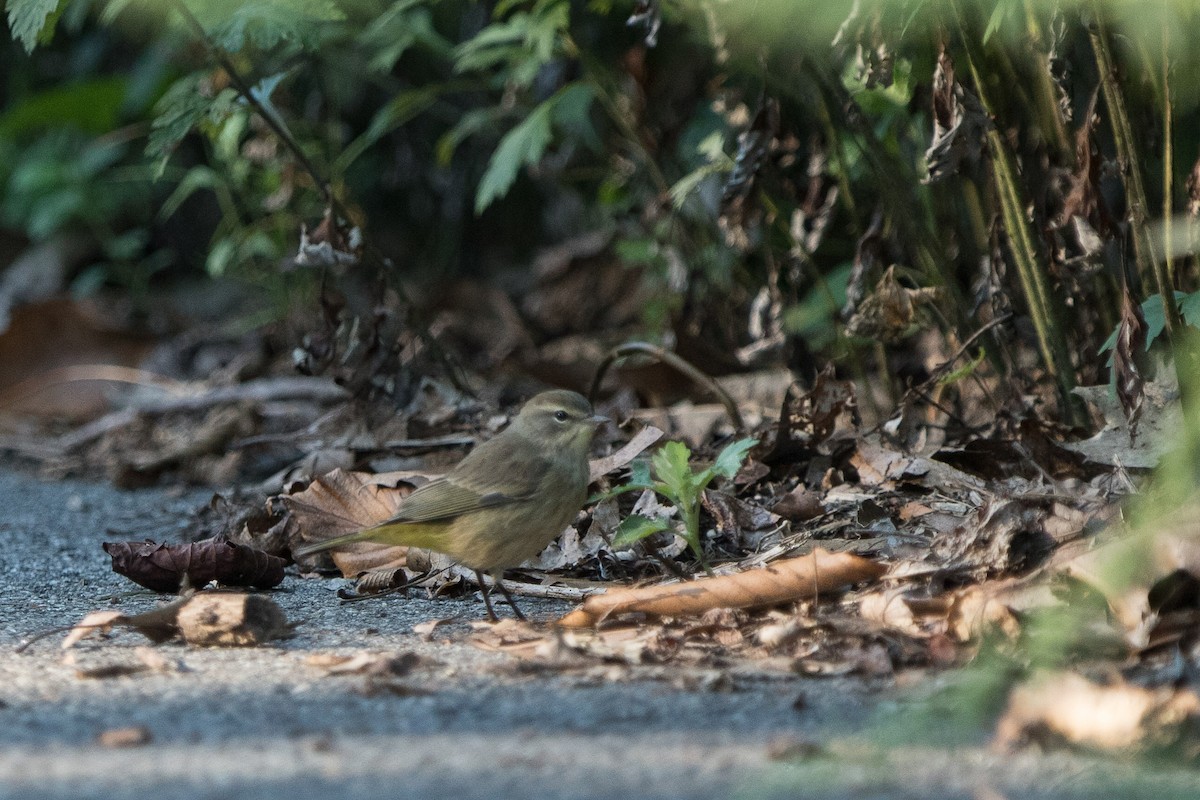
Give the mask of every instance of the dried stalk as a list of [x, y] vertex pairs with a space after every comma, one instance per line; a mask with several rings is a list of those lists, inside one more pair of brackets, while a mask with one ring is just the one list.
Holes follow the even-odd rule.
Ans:
[[[991, 165], [1005, 228], [1009, 238], [1010, 249], [1029, 308], [1043, 360], [1058, 385], [1062, 403], [1064, 419], [1072, 425], [1082, 422], [1081, 414], [1072, 392], [1076, 385], [1073, 368], [1058, 305], [1051, 291], [1049, 278], [1042, 266], [1045, 260], [1037, 243], [1037, 237], [1024, 213], [1027, 204], [1023, 196], [1014, 159], [1000, 130], [993, 125], [986, 134], [991, 157]], [[993, 106], [989, 100], [987, 87], [978, 67], [964, 26], [959, 15], [958, 26], [964, 45], [968, 65], [980, 103], [989, 115], [994, 117]]]

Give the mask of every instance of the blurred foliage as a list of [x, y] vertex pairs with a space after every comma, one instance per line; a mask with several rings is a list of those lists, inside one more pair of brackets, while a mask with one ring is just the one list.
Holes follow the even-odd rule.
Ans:
[[[316, 223], [330, 201], [386, 260], [393, 283], [515, 270], [539, 247], [594, 228], [614, 230], [617, 255], [658, 289], [645, 311], [646, 326], [685, 333], [737, 354], [730, 367], [751, 367], [762, 353], [800, 367], [809, 350], [878, 358], [877, 342], [844, 337], [841, 323], [860, 310], [882, 272], [895, 263], [906, 286], [945, 288], [939, 324], [962, 339], [995, 316], [1028, 310], [1069, 344], [1081, 383], [1102, 379], [1097, 350], [1116, 325], [1120, 282], [1148, 279], [1131, 271], [1130, 227], [1188, 205], [1186, 175], [1200, 148], [1200, 55], [1189, 45], [1200, 14], [1192, 3], [927, 1], [726, 3], [709, 0], [499, 0], [255, 0], [6, 0], [12, 41], [3, 44], [0, 129], [1, 224], [34, 240], [82, 228], [102, 243], [110, 279], [128, 282], [175, 264], [285, 283], [301, 225]], [[1140, 159], [1120, 163], [1104, 98], [1092, 106], [1100, 81], [1091, 36], [1098, 29], [1112, 47]], [[1020, 330], [1010, 323], [982, 340], [997, 368], [1024, 377], [1007, 352]], [[1051, 290], [1047, 304], [1014, 276], [1022, 240]], [[1195, 289], [1195, 259], [1177, 249], [1171, 272], [1179, 290]], [[1145, 179], [1147, 208], [1130, 217], [1129, 170]], [[740, 351], [776, 337], [778, 346]]]

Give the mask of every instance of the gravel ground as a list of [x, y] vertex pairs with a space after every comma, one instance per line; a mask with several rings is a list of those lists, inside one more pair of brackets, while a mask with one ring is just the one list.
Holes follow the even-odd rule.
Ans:
[[[1141, 769], [1132, 764], [1065, 755], [998, 756], [987, 751], [985, 731], [954, 734], [932, 728], [885, 747], [879, 744], [880, 710], [901, 720], [940, 677], [909, 689], [757, 673], [751, 665], [715, 682], [706, 671], [592, 668], [568, 674], [531, 671], [506, 654], [485, 651], [465, 643], [483, 610], [477, 598], [384, 600], [342, 605], [334, 595], [342, 581], [289, 578], [271, 595], [299, 627], [295, 637], [268, 647], [205, 650], [172, 643], [153, 647], [170, 669], [101, 679], [78, 677], [77, 668], [138, 664], [146, 639], [128, 631], [79, 647], [76, 666], [65, 664], [55, 636], [16, 654], [15, 646], [32, 632], [74, 623], [89, 611], [116, 607], [133, 614], [162, 602], [112, 573], [100, 541], [126, 539], [178, 540], [191, 510], [208, 499], [211, 492], [119, 491], [108, 486], [74, 481], [46, 482], [18, 473], [0, 470], [0, 571], [5, 595], [0, 618], [0, 798], [262, 798], [322, 796], [344, 798], [786, 798], [1197, 797], [1200, 774], [1175, 768]], [[360, 651], [416, 654], [416, 666], [407, 674], [375, 682], [361, 675], [330, 675], [306, 661], [314, 653], [353, 654]], [[133, 746], [106, 746], [98, 739], [105, 731], [140, 727], [149, 740]], [[523, 606], [534, 618], [551, 619], [566, 611], [566, 604], [525, 600]], [[412, 632], [413, 624], [435, 618], [454, 618], [426, 641]]]

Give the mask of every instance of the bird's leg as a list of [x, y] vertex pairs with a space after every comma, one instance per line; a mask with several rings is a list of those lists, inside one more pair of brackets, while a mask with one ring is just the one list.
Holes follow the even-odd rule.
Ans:
[[[499, 622], [499, 619], [495, 613], [489, 596], [489, 592], [482, 574], [479, 570], [475, 570], [475, 574], [487, 611], [487, 615], [490, 622]], [[504, 592], [507, 598], [507, 591]]]
[[518, 607], [503, 581], [500, 577], [496, 577], [495, 580], [496, 585], [499, 589], [519, 620], [523, 622], [528, 620]]

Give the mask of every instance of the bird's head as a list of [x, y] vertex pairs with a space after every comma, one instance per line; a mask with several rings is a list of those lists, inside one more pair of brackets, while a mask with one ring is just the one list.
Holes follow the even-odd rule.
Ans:
[[586, 453], [595, 432], [600, 425], [607, 421], [606, 417], [595, 415], [589, 402], [580, 393], [564, 390], [554, 390], [541, 393], [530, 399], [522, 408], [513, 426], [551, 450]]

